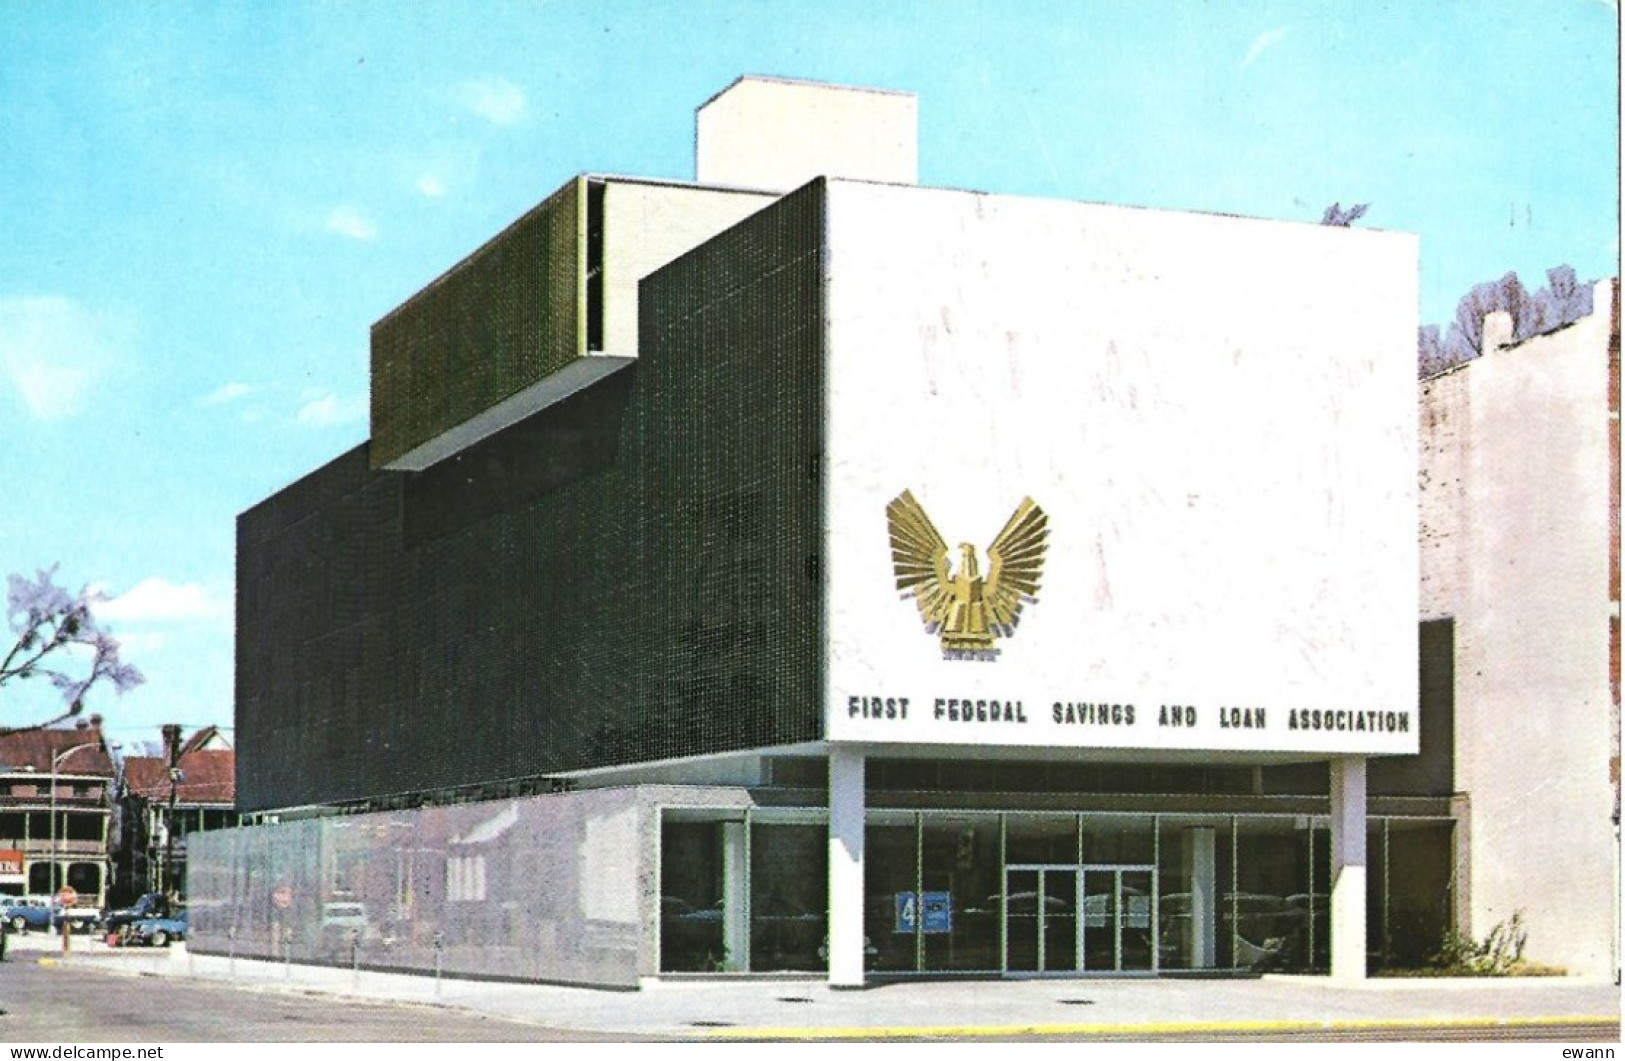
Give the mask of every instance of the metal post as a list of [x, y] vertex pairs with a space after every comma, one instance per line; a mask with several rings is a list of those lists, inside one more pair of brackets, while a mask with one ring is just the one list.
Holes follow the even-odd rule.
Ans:
[[444, 933], [438, 930], [434, 936], [434, 998], [440, 998], [441, 992], [442, 958]]
[[177, 893], [174, 868], [174, 841], [177, 794], [177, 784], [180, 772], [177, 768], [170, 768], [170, 788], [166, 830], [165, 869], [164, 867], [165, 885], [164, 893], [168, 895]]
[[48, 866], [47, 893], [54, 896], [59, 889], [58, 879], [59, 857], [57, 807], [58, 768], [61, 761], [67, 756], [68, 751], [53, 757], [51, 766], [49, 814], [50, 828], [50, 842]]
[[358, 952], [359, 938], [360, 934], [359, 929], [352, 928], [350, 932], [350, 954], [352, 974], [352, 991], [358, 990], [359, 984]]

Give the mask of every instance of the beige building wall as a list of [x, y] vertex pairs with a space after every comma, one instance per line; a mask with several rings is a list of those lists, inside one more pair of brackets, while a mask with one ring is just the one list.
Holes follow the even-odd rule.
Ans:
[[1613, 706], [1610, 618], [1618, 615], [1611, 554], [1617, 557], [1617, 441], [1610, 442], [1610, 347], [1618, 331], [1613, 282], [1596, 285], [1593, 315], [1554, 332], [1512, 344], [1510, 318], [1496, 313], [1486, 320], [1484, 356], [1423, 383], [1420, 392], [1421, 617], [1455, 619], [1455, 787], [1466, 795], [1469, 879], [1457, 882], [1468, 932], [1478, 940], [1520, 911], [1529, 932], [1526, 957], [1580, 974], [1609, 975], [1616, 968], [1617, 846], [1613, 814], [1617, 708]]
[[706, 189], [690, 185], [612, 178], [605, 181], [603, 291], [604, 335], [602, 353], [612, 356], [636, 356], [638, 336], [638, 284], [645, 276], [771, 203], [774, 195]]

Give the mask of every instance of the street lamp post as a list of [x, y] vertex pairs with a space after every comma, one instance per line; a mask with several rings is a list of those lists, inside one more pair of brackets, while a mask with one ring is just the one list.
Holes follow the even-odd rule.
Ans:
[[[61, 889], [57, 880], [60, 860], [57, 813], [57, 796], [59, 769], [61, 763], [74, 753], [83, 749], [103, 746], [103, 739], [99, 737], [95, 740], [75, 745], [53, 756], [51, 767], [50, 792], [50, 832], [51, 836], [48, 881], [53, 895]], [[68, 948], [69, 922], [64, 908], [61, 915], [61, 927], [64, 953]], [[66, 877], [63, 873], [61, 883], [66, 883]]]

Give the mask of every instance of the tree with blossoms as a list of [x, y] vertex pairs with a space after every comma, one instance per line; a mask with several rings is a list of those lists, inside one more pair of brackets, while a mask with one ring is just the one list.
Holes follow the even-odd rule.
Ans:
[[12, 573], [8, 578], [7, 620], [16, 642], [0, 660], [0, 692], [17, 683], [45, 679], [58, 693], [65, 708], [58, 716], [24, 726], [0, 727], [0, 733], [43, 728], [81, 713], [87, 693], [97, 684], [108, 684], [120, 695], [145, 681], [137, 668], [120, 660], [119, 643], [97, 622], [92, 608], [106, 597], [87, 588], [74, 595], [54, 583], [56, 565], [37, 572], [33, 580]]

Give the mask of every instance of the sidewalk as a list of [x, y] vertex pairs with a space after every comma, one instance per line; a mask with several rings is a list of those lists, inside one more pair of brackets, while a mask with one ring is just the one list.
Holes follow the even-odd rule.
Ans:
[[636, 992], [434, 978], [188, 954], [183, 944], [168, 949], [110, 948], [98, 941], [75, 938], [71, 956], [61, 959], [56, 942], [42, 937], [13, 938], [8, 961], [56, 961], [115, 974], [179, 977], [251, 990], [322, 994], [390, 1002], [451, 1007], [558, 1028], [654, 1037], [851, 1038], [1087, 1033], [1139, 1038], [1244, 1032], [1259, 1035], [1333, 1029], [1348, 1030], [1440, 1025], [1512, 1029], [1558, 1023], [1618, 1023], [1621, 992], [1611, 983], [1562, 978], [1479, 980], [1375, 979], [1354, 985], [1334, 985], [1325, 978], [1273, 976], [1252, 980], [1195, 979], [908, 982], [855, 991], [830, 991], [821, 979], [657, 981]]

